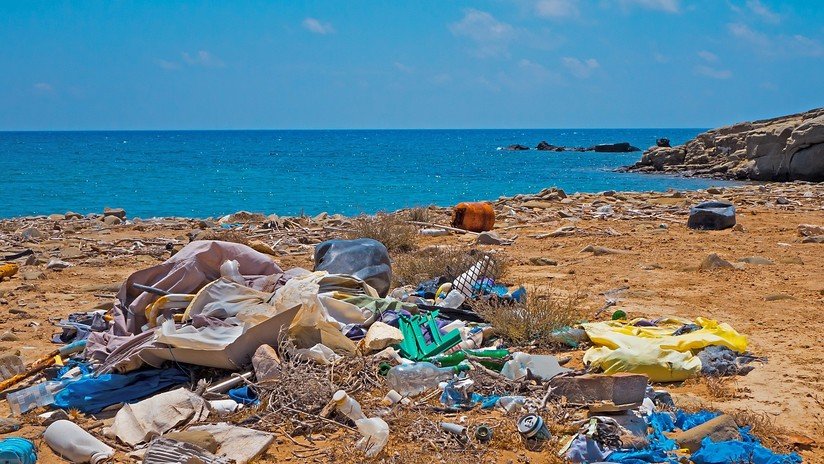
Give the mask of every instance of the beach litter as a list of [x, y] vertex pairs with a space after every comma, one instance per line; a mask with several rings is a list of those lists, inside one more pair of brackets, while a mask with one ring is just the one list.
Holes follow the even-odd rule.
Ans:
[[[583, 366], [566, 367], [569, 360], [526, 346], [510, 346], [476, 308], [494, 301], [496, 311], [523, 311], [528, 289], [497, 280], [498, 257], [493, 253], [478, 253], [460, 269], [446, 269], [412, 286], [393, 288], [393, 261], [385, 245], [373, 239], [327, 240], [319, 233], [313, 240], [313, 269], [282, 269], [264, 247], [208, 239], [190, 241], [161, 263], [133, 273], [118, 289], [110, 308], [75, 313], [59, 321], [54, 343], [70, 343], [25, 367], [19, 356], [4, 363], [2, 388], [19, 416], [45, 408], [72, 413], [52, 422], [43, 438], [57, 454], [78, 462], [99, 462], [123, 451], [146, 462], [249, 462], [276, 451], [286, 442], [297, 442], [294, 457], [330, 461], [341, 452], [362, 461], [398, 453], [392, 438], [419, 432], [436, 447], [482, 453], [515, 436], [523, 449], [557, 454], [573, 462], [678, 462], [684, 455], [696, 462], [713, 463], [712, 452], [736, 457], [748, 452], [767, 462], [798, 462], [795, 454], [775, 455], [729, 416], [690, 415], [677, 408], [666, 390], [653, 390], [650, 385], [705, 376], [744, 375], [765, 360], [747, 353], [747, 338], [727, 324], [706, 318], [636, 318], [563, 324], [544, 334], [559, 350], [568, 353], [583, 352]], [[480, 233], [475, 244], [506, 245], [492, 230], [495, 214], [490, 203], [456, 206], [452, 227]], [[588, 231], [567, 225], [547, 237], [560, 241]], [[598, 256], [633, 252], [592, 245], [583, 250]], [[90, 427], [89, 419], [99, 414], [110, 417], [104, 426]], [[561, 201], [567, 196], [552, 190], [545, 201]], [[270, 221], [272, 228], [287, 224], [279, 217]], [[104, 216], [125, 220], [118, 210]], [[604, 221], [619, 213], [611, 207]], [[241, 227], [226, 219], [224, 226]]]

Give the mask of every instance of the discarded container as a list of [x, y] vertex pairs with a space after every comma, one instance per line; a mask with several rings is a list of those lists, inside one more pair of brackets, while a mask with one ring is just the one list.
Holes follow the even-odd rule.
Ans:
[[485, 255], [481, 260], [477, 262], [465, 272], [458, 276], [453, 283], [453, 289], [459, 291], [467, 298], [471, 298], [478, 291], [475, 287], [477, 283], [484, 279], [494, 264], [492, 260], [489, 256]]
[[33, 442], [24, 438], [14, 437], [11, 437], [0, 440], [0, 463], [17, 464], [36, 464], [37, 458], [36, 449]]
[[446, 422], [440, 422], [440, 428], [445, 431], [450, 433], [462, 440], [467, 440], [467, 432], [466, 427], [462, 426], [458, 424]]
[[493, 429], [489, 426], [485, 424], [481, 424], [476, 428], [475, 433], [475, 437], [478, 441], [483, 442], [487, 442], [491, 440], [493, 435]]
[[354, 422], [362, 419], [366, 419], [366, 417], [362, 411], [360, 404], [350, 396], [343, 390], [339, 390], [333, 395], [332, 400], [335, 403], [336, 409], [345, 415]]
[[690, 210], [687, 226], [692, 229], [713, 230], [721, 230], [735, 226], [736, 222], [736, 207], [731, 203], [723, 201], [709, 201], [693, 206]]
[[355, 444], [358, 448], [364, 450], [366, 457], [372, 457], [379, 454], [388, 441], [389, 433], [389, 426], [385, 421], [377, 417], [367, 419], [363, 419], [356, 421], [357, 430], [364, 436]]
[[520, 418], [517, 423], [517, 428], [519, 432], [524, 438], [528, 439], [541, 441], [549, 439], [551, 436], [542, 418], [535, 414], [527, 414]]
[[400, 402], [405, 405], [406, 405], [412, 402], [409, 399], [404, 397], [395, 390], [390, 390], [384, 398], [383, 397], [382, 403], [387, 406], [390, 406]]
[[13, 277], [19, 270], [19, 266], [15, 263], [7, 263], [0, 266], [0, 278]]
[[114, 450], [74, 423], [66, 420], [60, 420], [55, 422], [46, 429], [43, 436], [45, 441], [54, 452], [64, 458], [75, 463], [85, 463], [98, 464], [114, 456]]
[[484, 202], [466, 202], [457, 204], [453, 211], [452, 222], [452, 226], [461, 229], [474, 232], [482, 232], [492, 230], [495, 222], [495, 213], [491, 204]]
[[520, 410], [520, 408], [526, 403], [526, 398], [522, 396], [503, 396], [498, 400], [497, 405], [504, 409], [508, 413], [516, 409]]
[[209, 401], [210, 409], [214, 412], [219, 416], [224, 416], [236, 412], [244, 406], [232, 399], [224, 399], [222, 400], [215, 400]]
[[434, 364], [427, 362], [420, 362], [413, 364], [401, 365], [392, 367], [388, 372], [386, 377], [388, 385], [403, 396], [414, 396], [423, 392], [428, 389], [436, 387], [442, 381], [451, 380], [457, 373], [470, 369], [465, 365], [461, 365], [450, 367], [438, 368]]
[[432, 358], [432, 362], [442, 367], [455, 366], [467, 359], [468, 355], [479, 359], [479, 363], [486, 367], [499, 372], [503, 364], [500, 360], [510, 355], [508, 349], [497, 349], [495, 350], [463, 350], [448, 354], [443, 354]]
[[438, 306], [447, 308], [456, 309], [462, 305], [466, 298], [460, 291], [456, 290], [451, 290], [444, 299], [439, 302]]
[[64, 387], [64, 383], [59, 381], [51, 381], [37, 384], [8, 394], [6, 398], [13, 415], [19, 415], [24, 414], [29, 411], [36, 408], [53, 404], [56, 401], [54, 395]]

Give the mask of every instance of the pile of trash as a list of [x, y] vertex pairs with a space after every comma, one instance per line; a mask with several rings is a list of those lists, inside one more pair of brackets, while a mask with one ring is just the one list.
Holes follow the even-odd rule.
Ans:
[[[454, 278], [437, 276], [414, 287], [391, 288], [392, 262], [386, 248], [374, 239], [330, 240], [315, 246], [313, 269], [281, 269], [272, 257], [242, 244], [210, 240], [194, 240], [163, 263], [132, 274], [120, 288], [111, 310], [72, 314], [57, 324], [63, 331], [53, 339], [62, 346], [27, 367], [15, 356], [1, 362], [2, 387], [12, 412], [48, 426], [42, 438], [59, 455], [72, 462], [105, 462], [119, 450], [144, 463], [246, 463], [264, 455], [278, 437], [357, 432], [354, 449], [364, 458], [379, 457], [394, 434], [414, 428], [429, 430], [460, 449], [481, 449], [514, 428], [526, 449], [556, 454], [573, 462], [681, 462], [686, 457], [697, 464], [728, 462], [782, 463], [801, 462], [797, 454], [775, 455], [730, 417], [708, 412], [690, 414], [678, 409], [667, 392], [650, 386], [650, 382], [674, 382], [701, 375], [744, 375], [760, 359], [747, 354], [747, 339], [728, 325], [707, 319], [618, 320], [586, 323], [559, 331], [558, 339], [571, 347], [587, 347], [582, 370], [565, 367], [569, 359], [508, 348], [472, 304], [493, 299], [500, 311], [522, 310], [527, 289], [502, 285], [491, 277], [496, 258], [486, 253]], [[19, 437], [0, 440], [0, 461], [34, 463], [38, 457], [32, 443]], [[87, 431], [74, 420], [82, 416], [102, 420], [101, 426]], [[452, 414], [456, 421], [426, 421], [420, 412]], [[484, 423], [466, 416], [496, 410], [499, 418]]]

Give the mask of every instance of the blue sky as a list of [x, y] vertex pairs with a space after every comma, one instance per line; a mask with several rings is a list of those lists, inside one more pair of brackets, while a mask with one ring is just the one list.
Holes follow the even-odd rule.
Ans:
[[653, 0], [327, 1], [74, 1], [0, 0], [0, 130], [144, 129], [429, 128], [708, 127], [805, 110], [824, 105], [824, 11], [819, 0], [784, 2], [761, 0]]

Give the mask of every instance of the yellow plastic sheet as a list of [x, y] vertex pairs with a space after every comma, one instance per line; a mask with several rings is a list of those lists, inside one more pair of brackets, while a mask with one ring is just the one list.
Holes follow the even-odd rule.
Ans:
[[670, 318], [663, 321], [656, 327], [636, 327], [632, 325], [635, 321], [625, 322], [613, 321], [583, 324], [583, 328], [595, 346], [587, 351], [583, 359], [585, 363], [602, 369], [605, 373], [628, 372], [645, 374], [649, 376], [651, 381], [660, 382], [680, 381], [695, 376], [701, 369], [701, 361], [694, 353], [708, 346], [715, 345], [724, 346], [738, 352], [746, 351], [747, 339], [727, 324], [704, 318], [697, 318], [695, 322], [701, 329], [678, 336], [671, 335], [681, 326], [692, 321], [676, 318]]

